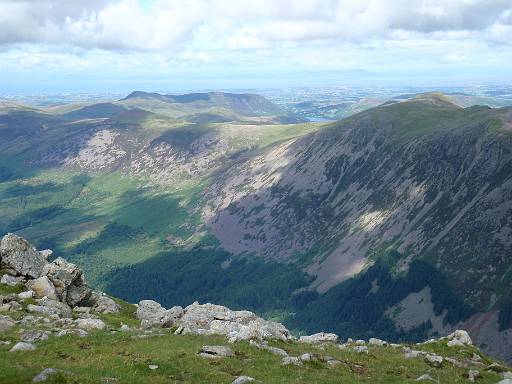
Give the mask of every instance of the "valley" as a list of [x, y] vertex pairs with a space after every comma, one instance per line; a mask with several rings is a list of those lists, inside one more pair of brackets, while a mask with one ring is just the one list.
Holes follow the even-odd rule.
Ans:
[[91, 285], [133, 303], [149, 297], [169, 306], [211, 301], [237, 309], [248, 309], [283, 322], [296, 332], [334, 331], [342, 337], [381, 337], [388, 340], [415, 341], [446, 334], [464, 325], [483, 351], [503, 359], [510, 357], [512, 345], [511, 287], [512, 143], [509, 126], [511, 108], [474, 105], [467, 98], [431, 93], [379, 101], [337, 122], [310, 122], [296, 110], [281, 107], [260, 96], [216, 92], [175, 96], [135, 92], [122, 99], [107, 102], [40, 107], [3, 103], [0, 109], [0, 232], [14, 232], [33, 241], [40, 249], [52, 248], [83, 268]]

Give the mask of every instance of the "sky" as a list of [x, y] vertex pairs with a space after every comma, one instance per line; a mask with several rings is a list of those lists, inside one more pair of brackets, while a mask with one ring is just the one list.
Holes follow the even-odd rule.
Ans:
[[263, 88], [303, 86], [370, 85], [409, 84], [413, 85], [512, 84], [512, 0], [0, 0], [0, 94], [17, 93], [59, 92], [153, 90]]

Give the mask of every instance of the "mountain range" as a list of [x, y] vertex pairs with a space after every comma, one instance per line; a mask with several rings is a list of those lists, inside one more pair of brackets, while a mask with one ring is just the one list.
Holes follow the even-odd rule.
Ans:
[[433, 93], [395, 99], [329, 124], [311, 123], [257, 95], [217, 93], [169, 95], [134, 92], [122, 100], [89, 105], [68, 105], [39, 109], [9, 103], [0, 106], [0, 232], [15, 232], [34, 241], [38, 246], [63, 252], [86, 271], [92, 285], [129, 301], [152, 297], [167, 306], [186, 305], [194, 300], [211, 301], [235, 308], [246, 308], [280, 321], [298, 332], [333, 331], [343, 337], [380, 337], [390, 340], [417, 341], [448, 333], [458, 328], [467, 329], [475, 342], [488, 354], [509, 359], [512, 351], [512, 109], [462, 104], [456, 97]]

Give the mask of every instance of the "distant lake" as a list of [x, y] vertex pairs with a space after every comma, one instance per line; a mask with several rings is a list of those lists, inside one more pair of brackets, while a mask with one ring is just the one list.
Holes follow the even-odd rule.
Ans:
[[308, 117], [309, 121], [312, 122], [331, 122], [336, 121], [336, 120], [324, 118], [318, 117]]

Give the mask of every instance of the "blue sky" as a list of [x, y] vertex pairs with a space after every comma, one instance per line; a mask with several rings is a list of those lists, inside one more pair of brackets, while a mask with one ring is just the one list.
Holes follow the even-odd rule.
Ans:
[[219, 88], [248, 88], [314, 85], [429, 84], [452, 85], [474, 83], [512, 83], [512, 0], [209, 0], [0, 0], [0, 93], [74, 92], [87, 91], [169, 90]]

